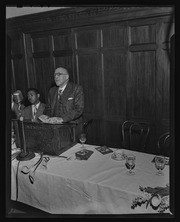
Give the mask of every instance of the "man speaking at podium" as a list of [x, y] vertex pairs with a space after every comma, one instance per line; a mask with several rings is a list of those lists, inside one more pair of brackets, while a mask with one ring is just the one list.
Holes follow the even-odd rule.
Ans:
[[83, 89], [80, 85], [70, 82], [69, 81], [69, 75], [68, 70], [62, 67], [60, 67], [55, 70], [54, 75], [54, 80], [56, 84], [57, 85], [51, 88], [50, 89], [48, 95], [48, 103], [45, 108], [43, 114], [48, 116], [51, 117], [58, 117], [58, 122], [60, 123], [64, 123], [72, 121], [78, 124], [77, 126], [76, 135], [79, 133], [82, 127], [82, 116], [84, 108], [84, 98]]

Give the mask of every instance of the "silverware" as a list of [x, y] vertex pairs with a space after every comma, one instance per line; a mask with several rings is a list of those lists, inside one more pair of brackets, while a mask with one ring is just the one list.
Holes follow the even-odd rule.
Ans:
[[63, 158], [67, 158], [69, 157], [63, 156], [59, 156], [58, 157]]
[[57, 156], [60, 158], [65, 158], [66, 160], [70, 160], [74, 157], [73, 156], [65, 157], [67, 156]]

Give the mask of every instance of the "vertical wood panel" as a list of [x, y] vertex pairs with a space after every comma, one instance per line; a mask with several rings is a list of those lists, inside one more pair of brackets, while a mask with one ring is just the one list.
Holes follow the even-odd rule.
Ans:
[[[87, 138], [87, 144], [91, 144], [95, 145], [100, 146], [105, 144], [104, 131], [104, 127], [103, 120], [99, 118], [94, 117], [92, 123], [88, 129]], [[86, 118], [92, 118], [92, 116], [86, 116]]]
[[95, 52], [91, 54], [79, 54], [78, 60], [79, 62], [79, 74], [80, 72], [79, 81], [81, 85], [82, 85], [84, 89], [85, 99], [85, 113], [90, 113], [98, 115], [101, 115], [102, 103], [102, 90], [101, 77], [98, 70], [98, 56]]
[[122, 52], [120, 53], [115, 52], [117, 53], [112, 52], [114, 53], [104, 53], [104, 86], [105, 102], [104, 100], [105, 106], [105, 115], [108, 116], [117, 116], [121, 119], [125, 118], [126, 114], [126, 58]]
[[156, 62], [157, 66], [157, 71], [158, 75], [156, 77], [156, 85], [157, 103], [156, 107], [157, 111], [157, 136], [159, 136], [163, 133], [170, 130], [169, 128], [170, 122], [169, 124], [170, 116], [170, 61], [169, 54], [168, 50], [169, 50], [170, 37], [170, 33], [168, 34], [167, 32], [169, 28], [168, 27], [170, 24], [165, 20], [160, 20], [157, 24], [157, 42], [158, 46], [157, 53], [157, 58]]
[[26, 65], [24, 55], [24, 48], [22, 34], [18, 33], [16, 33], [12, 36], [11, 37], [11, 61], [12, 73], [14, 89], [17, 90], [17, 89], [21, 90], [24, 96], [28, 87], [28, 82], [26, 69]]
[[37, 33], [35, 37], [33, 34], [32, 38], [33, 52], [38, 52], [49, 51], [49, 42], [48, 35], [42, 36], [42, 32], [39, 37]]
[[133, 27], [132, 25], [131, 30], [131, 44], [137, 44], [154, 43], [156, 40], [155, 29], [155, 25], [153, 24], [154, 25], [149, 24], [151, 25], [143, 25], [139, 26], [139, 25]]
[[65, 50], [72, 49], [72, 41], [71, 37], [72, 39], [70, 32], [70, 30], [65, 31], [67, 32], [63, 31], [65, 32], [53, 32], [54, 48], [54, 50]]
[[103, 27], [102, 28], [102, 51], [103, 59], [102, 63], [103, 67], [103, 73], [104, 85], [103, 89], [104, 99], [103, 103], [104, 107], [104, 134], [106, 135], [104, 139], [105, 144], [112, 147], [120, 147], [121, 141], [121, 129], [120, 131], [121, 124], [126, 117], [126, 89], [127, 67], [127, 60], [126, 62], [127, 54], [127, 46], [128, 42], [127, 33], [127, 27], [126, 23], [122, 22], [122, 23], [113, 24]]
[[25, 93], [26, 90], [28, 86], [27, 85], [27, 80], [26, 75], [22, 75], [25, 73], [26, 73], [25, 66], [24, 68], [24, 63], [23, 59], [13, 59], [13, 66], [14, 74], [16, 77], [15, 84], [16, 82], [16, 89], [23, 89], [21, 90]]
[[78, 30], [80, 31], [76, 32], [77, 40], [77, 49], [96, 49], [98, 46], [98, 35], [97, 30], [89, 30], [83, 29], [85, 30]]
[[34, 58], [34, 66], [36, 73], [36, 87], [39, 91], [41, 95], [41, 101], [43, 102], [47, 102], [48, 91], [53, 81], [53, 73], [50, 72], [50, 60], [47, 56], [47, 58]]
[[92, 143], [101, 145], [104, 144], [104, 133], [103, 112], [102, 78], [101, 69], [101, 59], [100, 54], [97, 50], [100, 44], [99, 40], [100, 40], [99, 34], [98, 30], [92, 27], [92, 29], [83, 29], [85, 30], [79, 29], [75, 30], [75, 45], [76, 61], [77, 75], [78, 73], [77, 79], [79, 80], [79, 84], [83, 86], [84, 94], [84, 103], [85, 101], [84, 116], [86, 118], [93, 118], [93, 123], [89, 130], [90, 130], [89, 137], [89, 141]]
[[127, 29], [124, 23], [119, 23], [121, 24], [115, 24], [117, 25], [111, 24], [113, 25], [102, 28], [103, 40], [103, 48], [115, 48], [123, 46], [126, 46], [128, 42], [127, 39]]
[[27, 87], [35, 87], [36, 85], [36, 76], [34, 68], [33, 60], [32, 47], [33, 46], [31, 40], [31, 35], [29, 34], [22, 34], [24, 35], [25, 51], [26, 61], [27, 69], [27, 73], [29, 82], [29, 86]]
[[127, 100], [129, 113], [130, 118], [138, 118], [153, 119], [155, 114], [155, 52], [151, 51], [149, 52], [133, 52], [131, 55], [131, 64], [130, 71], [127, 82], [128, 86], [128, 102]]
[[116, 148], [120, 148], [121, 146], [122, 139], [121, 130], [121, 118], [118, 122], [118, 120], [114, 121], [110, 120], [112, 121], [106, 120], [104, 121], [105, 129], [105, 135], [106, 135], [104, 139], [104, 142], [107, 146]]
[[52, 37], [53, 43], [52, 41], [53, 47], [53, 56], [54, 64], [55, 68], [62, 67], [68, 68], [69, 76], [70, 81], [73, 81], [74, 72], [73, 67], [73, 62], [72, 60], [73, 56], [72, 47], [73, 49], [72, 43], [73, 45], [72, 40], [71, 29], [65, 29], [67, 30], [59, 31], [55, 31], [52, 33]]
[[11, 51], [12, 55], [21, 54], [22, 56], [23, 52], [23, 48], [22, 35], [18, 33], [12, 37], [11, 40]]
[[51, 53], [50, 53], [52, 46], [50, 39], [50, 33], [44, 32], [45, 33], [40, 32], [42, 33], [33, 33], [31, 36], [32, 52], [33, 62], [35, 77], [34, 87], [36, 87], [39, 91], [41, 95], [41, 101], [46, 103], [47, 99], [48, 91], [53, 81], [52, 65], [50, 55], [51, 57]]

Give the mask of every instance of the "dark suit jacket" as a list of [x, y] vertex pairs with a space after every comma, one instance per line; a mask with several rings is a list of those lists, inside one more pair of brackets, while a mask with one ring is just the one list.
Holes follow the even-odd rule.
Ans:
[[[32, 105], [25, 107], [22, 111], [22, 113], [21, 111], [23, 117], [25, 120], [29, 120], [33, 119], [32, 106]], [[40, 116], [42, 115], [45, 108], [45, 104], [40, 102], [40, 104], [36, 113], [35, 120], [37, 120], [39, 116]]]
[[58, 99], [58, 87], [56, 86], [52, 87], [49, 91], [48, 98], [48, 103], [44, 112], [44, 114], [49, 116], [52, 117], [61, 117], [63, 120], [63, 122], [75, 121], [79, 121], [78, 120], [82, 115], [84, 107], [84, 100], [83, 89], [81, 86], [74, 83], [68, 82], [67, 86], [66, 87], [61, 96], [61, 102], [62, 106], [61, 110], [58, 110], [57, 112], [58, 106], [57, 107]]

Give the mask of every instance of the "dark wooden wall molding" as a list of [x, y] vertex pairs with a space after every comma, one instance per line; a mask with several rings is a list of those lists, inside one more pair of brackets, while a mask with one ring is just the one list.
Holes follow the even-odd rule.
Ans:
[[81, 7], [77, 8], [60, 9], [48, 12], [44, 12], [36, 14], [22, 16], [15, 19], [11, 18], [7, 20], [7, 30], [10, 30], [18, 28], [22, 29], [24, 32], [41, 30], [41, 27], [44, 26], [43, 30], [56, 29], [61, 25], [61, 28], [68, 27], [72, 27], [86, 25], [99, 24], [126, 20], [138, 18], [142, 18], [163, 15], [167, 15], [172, 13], [173, 9], [172, 7], [93, 7], [85, 8]]

